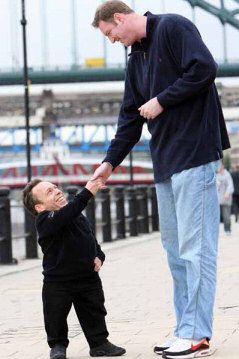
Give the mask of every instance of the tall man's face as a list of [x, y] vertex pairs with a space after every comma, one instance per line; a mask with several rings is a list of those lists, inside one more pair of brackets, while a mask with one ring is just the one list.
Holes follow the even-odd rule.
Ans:
[[102, 21], [99, 22], [99, 28], [104, 35], [109, 38], [109, 39], [112, 43], [119, 42], [123, 44], [123, 45], [127, 47], [132, 45], [136, 40], [136, 35], [134, 30], [130, 24], [130, 18], [126, 14], [116, 13], [114, 16], [114, 22]]
[[37, 203], [35, 206], [36, 211], [39, 213], [43, 211], [44, 210], [50, 210], [48, 211], [58, 210], [67, 204], [67, 201], [62, 191], [55, 185], [49, 182], [41, 182], [35, 186], [32, 190], [32, 194]]

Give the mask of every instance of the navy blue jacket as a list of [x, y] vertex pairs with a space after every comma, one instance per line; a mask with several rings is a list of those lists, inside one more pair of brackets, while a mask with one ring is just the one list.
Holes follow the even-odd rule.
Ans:
[[61, 281], [98, 279], [98, 273], [94, 271], [94, 260], [96, 256], [100, 258], [103, 263], [106, 258], [100, 247], [91, 228], [90, 224], [86, 217], [81, 213], [85, 208], [89, 200], [92, 196], [91, 192], [84, 188], [80, 193], [75, 196], [74, 200], [69, 203], [57, 211], [42, 211], [36, 218], [36, 226], [39, 237], [38, 241], [44, 254], [43, 259], [43, 269], [44, 281], [53, 281], [57, 282]]
[[153, 162], [154, 174], [156, 183], [170, 177], [175, 173], [213, 161], [222, 157], [222, 150], [230, 147], [229, 141], [220, 103], [214, 81], [217, 71], [217, 66], [211, 54], [203, 42], [197, 29], [192, 22], [181, 16], [172, 14], [156, 15], [147, 12], [146, 38], [133, 44], [126, 73], [125, 92], [118, 120], [117, 132], [109, 147], [107, 154], [103, 162], [109, 162], [115, 167], [120, 164], [135, 144], [139, 141], [145, 119], [139, 115], [138, 108], [152, 98], [157, 97], [159, 103], [164, 109], [163, 113], [153, 119], [147, 121], [148, 129], [151, 134], [150, 147]]

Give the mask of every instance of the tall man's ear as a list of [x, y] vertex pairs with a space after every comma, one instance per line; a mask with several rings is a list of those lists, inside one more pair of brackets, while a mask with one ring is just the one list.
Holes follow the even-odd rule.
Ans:
[[119, 13], [115, 13], [114, 16], [114, 20], [117, 25], [124, 22], [124, 15], [123, 17], [124, 14]]

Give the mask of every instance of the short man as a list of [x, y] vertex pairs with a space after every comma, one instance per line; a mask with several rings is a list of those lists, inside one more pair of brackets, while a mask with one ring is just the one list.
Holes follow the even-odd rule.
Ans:
[[82, 329], [90, 347], [90, 355], [94, 357], [101, 356], [119, 356], [125, 354], [125, 349], [115, 346], [107, 340], [108, 334], [105, 321], [106, 311], [104, 305], [104, 295], [100, 278], [98, 274], [105, 257], [96, 239], [88, 221], [82, 213], [89, 200], [99, 189], [104, 187], [101, 180], [89, 181], [81, 192], [75, 196], [74, 200], [68, 203], [62, 191], [54, 184], [36, 179], [28, 183], [23, 192], [23, 201], [26, 209], [36, 217], [36, 225], [43, 254], [43, 271], [44, 279], [42, 295], [45, 326], [48, 343], [51, 349], [50, 354], [50, 359], [66, 359], [66, 349], [69, 343], [68, 334], [67, 317], [73, 304]]
[[221, 161], [221, 165], [219, 171], [217, 175], [217, 181], [218, 189], [219, 201], [221, 213], [222, 220], [224, 225], [224, 229], [225, 233], [229, 236], [231, 235], [231, 216], [232, 196], [234, 189], [233, 180], [231, 175], [225, 168], [223, 163]]
[[94, 174], [93, 179], [100, 178], [105, 182], [111, 174], [113, 169], [120, 164], [140, 138], [143, 124], [147, 121], [148, 129], [152, 136], [150, 143], [158, 201], [159, 214], [162, 243], [167, 252], [169, 266], [172, 274], [174, 286], [174, 301], [176, 316], [176, 326], [174, 334], [170, 341], [154, 348], [157, 354], [163, 354], [165, 358], [192, 358], [199, 355], [210, 355], [209, 341], [212, 335], [212, 325], [216, 278], [216, 269], [219, 223], [219, 210], [216, 183], [216, 172], [223, 150], [230, 146], [225, 124], [214, 81], [217, 71], [217, 67], [212, 56], [202, 40], [197, 28], [187, 19], [181, 16], [172, 14], [156, 15], [148, 12], [143, 16], [136, 13], [124, 3], [120, 1], [106, 1], [97, 8], [92, 26], [100, 30], [112, 43], [120, 42], [127, 47], [132, 46], [126, 74], [124, 96], [118, 120], [117, 132], [109, 147], [104, 161]]

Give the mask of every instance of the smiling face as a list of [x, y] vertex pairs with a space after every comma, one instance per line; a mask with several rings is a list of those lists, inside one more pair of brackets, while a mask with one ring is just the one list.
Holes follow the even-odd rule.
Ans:
[[132, 19], [132, 14], [125, 14], [118, 13], [114, 14], [114, 22], [102, 21], [102, 19], [99, 23], [99, 28], [104, 35], [109, 38], [109, 40], [113, 43], [117, 42], [121, 42], [123, 45], [127, 47], [132, 45], [137, 39], [136, 33], [133, 28], [132, 24], [130, 20]]
[[67, 204], [67, 201], [62, 191], [55, 185], [49, 182], [43, 182], [43, 181], [39, 183], [32, 189], [32, 193], [37, 203], [35, 206], [37, 213], [39, 213], [45, 210], [53, 211], [54, 210], [59, 210], [59, 209]]

